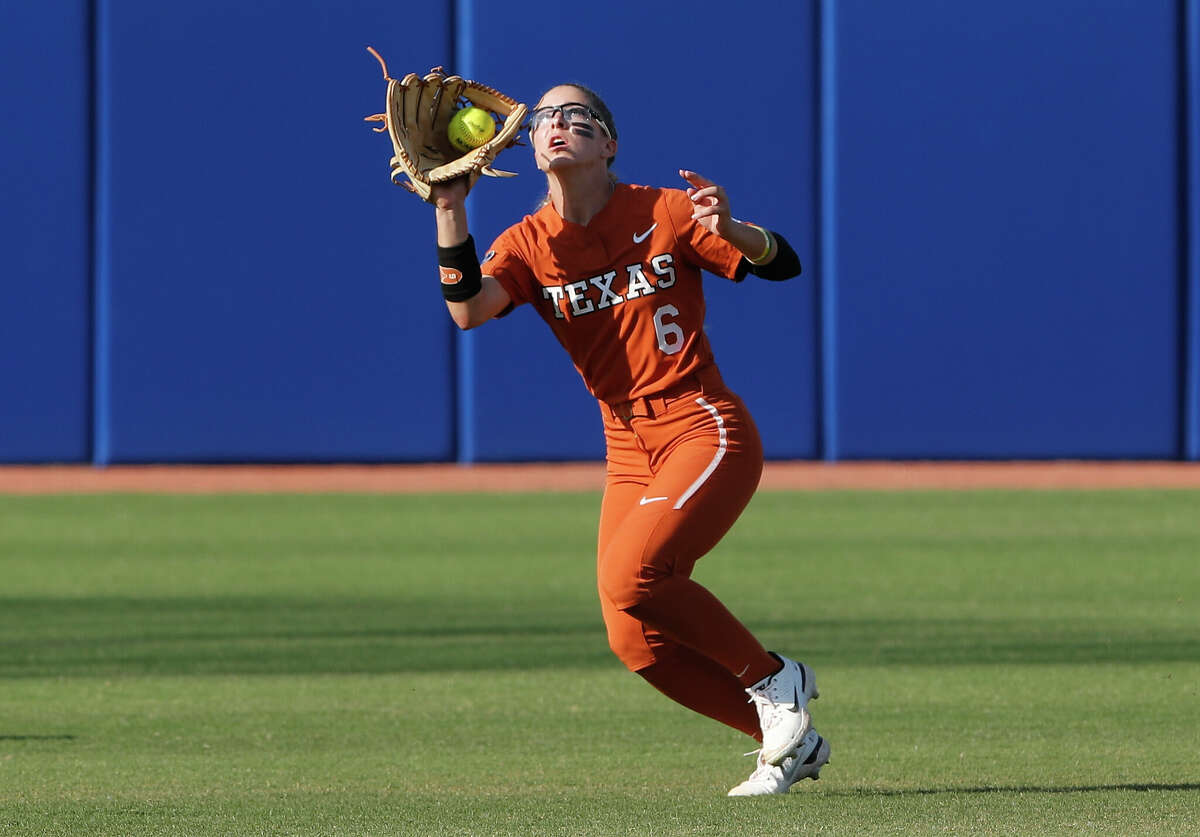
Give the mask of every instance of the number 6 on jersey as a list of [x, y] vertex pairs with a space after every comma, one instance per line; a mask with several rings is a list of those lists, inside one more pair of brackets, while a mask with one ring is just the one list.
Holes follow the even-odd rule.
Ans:
[[672, 355], [680, 351], [685, 341], [685, 335], [677, 323], [665, 321], [665, 318], [678, 316], [679, 312], [675, 306], [667, 304], [656, 309], [653, 319], [659, 348], [665, 355]]

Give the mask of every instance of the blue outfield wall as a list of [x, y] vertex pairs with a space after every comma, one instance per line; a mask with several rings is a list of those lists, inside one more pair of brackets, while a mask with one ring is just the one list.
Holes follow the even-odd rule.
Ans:
[[400, 54], [392, 45], [413, 43], [397, 20], [395, 4], [379, 0], [342, 4], [218, 0], [200, 4], [163, 4], [146, 0], [100, 0], [98, 23], [105, 45], [99, 106], [110, 170], [102, 182], [99, 211], [111, 238], [97, 289], [108, 312], [101, 335], [108, 363], [101, 371], [105, 399], [96, 415], [97, 459], [102, 462], [183, 461], [350, 461], [451, 459], [454, 455], [453, 336], [435, 283], [430, 283], [432, 218], [428, 208], [405, 198], [388, 180], [389, 140], [370, 131], [362, 117], [381, 109], [385, 87], [381, 69], [364, 47], [373, 37], [394, 68], [428, 65], [443, 56], [450, 39], [450, 10], [424, 14], [425, 46]]
[[1200, 460], [1200, 0], [1184, 0], [1184, 20], [1181, 33], [1184, 71], [1184, 125], [1182, 131], [1186, 175], [1183, 181], [1183, 202], [1186, 208], [1186, 222], [1183, 245], [1186, 253], [1185, 270], [1185, 368], [1185, 420], [1184, 459]]
[[0, 138], [0, 462], [83, 461], [90, 457], [91, 308], [89, 267], [91, 239], [90, 22], [86, 0], [50, 4], [0, 3], [0, 111], [6, 115]]
[[837, 262], [838, 457], [1089, 457], [1172, 458], [1181, 451], [1180, 147], [1178, 5], [1174, 0], [1066, 0], [1049, 4], [1033, 0], [971, 5], [969, 15], [935, 0], [892, 5], [856, 0], [836, 4], [836, 216]]
[[[614, 171], [625, 181], [683, 189], [679, 168], [694, 169], [727, 187], [735, 215], [780, 230], [801, 254], [813, 254], [815, 231], [815, 9], [812, 2], [769, 0], [756, 6], [756, 19], [775, 23], [766, 29], [755, 23], [721, 32], [724, 71], [697, 71], [707, 61], [713, 20], [725, 17], [725, 4], [711, 0], [691, 4], [689, 15], [648, 14], [646, 3], [631, 0], [575, 9], [565, 18], [558, 3], [529, 0], [526, 14], [514, 15], [501, 5], [470, 1], [474, 43], [528, 41], [528, 20], [540, 21], [537, 42], [562, 46], [537, 50], [536, 60], [516, 62], [498, 52], [478, 49], [471, 54], [469, 71], [532, 104], [549, 86], [574, 80], [597, 90], [613, 112], [620, 142]], [[779, 285], [752, 278], [739, 285], [706, 276], [707, 333], [727, 383], [745, 399], [757, 421], [768, 454], [779, 459], [817, 456], [817, 383], [815, 263], [801, 255], [808, 269], [800, 279]], [[472, 332], [469, 342], [474, 362], [475, 458], [481, 460], [601, 458], [604, 454], [598, 409], [548, 328], [528, 305], [507, 318]], [[482, 251], [496, 235], [536, 207], [546, 187], [527, 147], [505, 154], [502, 165], [521, 172], [513, 183], [483, 183], [472, 198], [471, 225]], [[634, 75], [649, 72], [656, 76], [652, 86]], [[637, 36], [631, 36], [628, 21], [638, 19]], [[728, 55], [755, 56], [740, 65]]]
[[[625, 180], [678, 187], [678, 168], [692, 168], [727, 186], [736, 216], [780, 229], [801, 253], [805, 275], [786, 284], [706, 278], [709, 335], [726, 378], [756, 414], [769, 458], [1200, 458], [1200, 128], [1200, 0], [1016, 2], [966, 5], [920, 0], [898, 7], [858, 0], [764, 0], [746, 24], [727, 23], [727, 3], [697, 0], [682, 17], [674, 5], [619, 0], [594, 9], [527, 0], [519, 13], [477, 0], [446, 0], [418, 44], [394, 5], [381, 0], [176, 4], [136, 0], [68, 0], [0, 7], [0, 105], [15, 118], [0, 138], [0, 462], [483, 461], [598, 459], [604, 453], [597, 408], [547, 328], [529, 307], [465, 335], [452, 328], [437, 290], [432, 209], [388, 182], [390, 143], [361, 120], [382, 107], [385, 81], [364, 46], [375, 44], [396, 76], [440, 64], [531, 101], [554, 82], [579, 81], [598, 89], [615, 111], [621, 142], [616, 169]], [[499, 166], [521, 172], [515, 180], [482, 182], [470, 199], [471, 225], [480, 247], [535, 206], [545, 186], [526, 146], [504, 153]], [[523, 44], [520, 59], [500, 58], [495, 43]]]

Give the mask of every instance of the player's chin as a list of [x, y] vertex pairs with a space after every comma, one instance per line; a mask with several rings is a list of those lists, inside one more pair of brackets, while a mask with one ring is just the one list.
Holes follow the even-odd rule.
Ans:
[[552, 171], [571, 167], [578, 164], [579, 161], [572, 154], [559, 152], [542, 156], [541, 168], [545, 171]]

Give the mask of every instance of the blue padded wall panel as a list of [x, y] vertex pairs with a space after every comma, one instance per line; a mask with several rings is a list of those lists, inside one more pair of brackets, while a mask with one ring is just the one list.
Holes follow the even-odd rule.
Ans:
[[1173, 457], [1179, 454], [1180, 430], [1177, 3], [1167, 0], [1139, 3], [1088, 0], [962, 4], [924, 0], [898, 5], [853, 0], [836, 5], [836, 218], [838, 313], [836, 393], [841, 457]]
[[428, 34], [414, 43], [393, 3], [371, 0], [342, 4], [295, 2], [160, 4], [149, 0], [101, 0], [100, 24], [107, 58], [101, 104], [109, 134], [101, 139], [111, 156], [109, 186], [101, 197], [102, 222], [111, 230], [108, 262], [101, 265], [107, 365], [102, 374], [107, 410], [98, 417], [98, 456], [105, 461], [232, 461], [425, 460], [454, 457], [453, 338], [437, 288], [430, 207], [388, 182], [389, 141], [362, 121], [383, 108], [385, 81], [365, 46], [374, 43], [398, 74], [441, 62], [449, 41], [449, 8], [424, 12]]
[[[806, 267], [804, 277], [778, 285], [751, 278], [741, 285], [707, 276], [709, 337], [726, 380], [745, 399], [760, 428], [768, 457], [812, 457], [817, 451], [815, 228], [815, 11], [811, 2], [768, 0], [742, 24], [729, 17], [726, 3], [710, 0], [689, 4], [687, 15], [628, 0], [597, 6], [572, 6], [530, 0], [520, 15], [498, 5], [469, 0], [469, 39], [479, 46], [468, 54], [469, 71], [531, 104], [552, 84], [577, 80], [597, 90], [614, 112], [620, 143], [615, 169], [623, 181], [683, 188], [678, 168], [694, 169], [728, 188], [735, 216], [777, 228], [793, 243]], [[474, 367], [475, 453], [480, 460], [601, 458], [604, 451], [598, 409], [548, 328], [530, 308], [478, 329], [469, 340]], [[504, 153], [499, 165], [521, 172], [516, 180], [481, 182], [471, 197], [471, 224], [482, 251], [505, 228], [533, 210], [546, 187], [527, 147]], [[517, 62], [481, 46], [499, 42], [527, 43], [531, 60]], [[712, 20], [721, 20], [719, 70], [702, 69], [714, 33]]]
[[1186, 253], [1184, 302], [1186, 326], [1184, 376], [1185, 405], [1184, 458], [1200, 461], [1200, 0], [1185, 0], [1183, 25], [1185, 87], [1184, 122], [1183, 131], [1186, 165], [1184, 177], [1187, 249]]
[[0, 333], [0, 462], [83, 461], [90, 457], [90, 206], [91, 186], [90, 137], [90, 30], [84, 0], [69, 0], [55, 4], [0, 3], [0, 107], [5, 115], [0, 145]]
[[[642, 3], [572, 9], [532, 0], [518, 16], [473, 0], [447, 1], [433, 36], [414, 49], [392, 3], [214, 2], [187, 8], [135, 0], [69, 0], [44, 8], [28, 3], [0, 7], [0, 104], [20, 115], [0, 138], [0, 244], [0, 462], [73, 461], [394, 460], [599, 458], [604, 451], [594, 403], [532, 308], [457, 338], [436, 292], [431, 209], [387, 182], [388, 141], [360, 121], [382, 106], [383, 78], [363, 47], [374, 42], [398, 73], [446, 63], [532, 101], [551, 82], [576, 78], [597, 87], [615, 109], [623, 140], [617, 168], [625, 180], [675, 186], [680, 165], [706, 172], [731, 189], [735, 215], [782, 229], [806, 261], [805, 277], [784, 285], [707, 279], [710, 338], [727, 378], [755, 412], [770, 457], [1175, 457], [1196, 438], [1195, 338], [1185, 382], [1185, 280], [1182, 276], [1185, 190], [1181, 101], [1182, 56], [1181, 7], [1196, 19], [1196, 1], [966, 4], [922, 0], [902, 7], [837, 0], [831, 41], [817, 46], [813, 4], [769, 1], [746, 28], [722, 26], [725, 78], [697, 70], [717, 2], [702, 0], [681, 21]], [[481, 183], [470, 200], [479, 247], [535, 205], [543, 183], [525, 147], [502, 156], [522, 177]], [[828, 129], [830, 273], [817, 271], [814, 59], [832, 49]], [[95, 451], [92, 447], [91, 8], [99, 33]], [[818, 279], [836, 289], [827, 394], [818, 395]], [[533, 61], [510, 62], [486, 52], [498, 37], [543, 46]], [[454, 66], [450, 28], [455, 19], [468, 37], [458, 43], [463, 64]], [[823, 450], [816, 417], [824, 406], [834, 422]], [[634, 76], [651, 67], [664, 81], [655, 91]]]

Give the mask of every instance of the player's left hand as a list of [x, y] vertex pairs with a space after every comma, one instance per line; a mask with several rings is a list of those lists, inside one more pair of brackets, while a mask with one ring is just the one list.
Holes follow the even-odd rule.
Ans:
[[680, 169], [679, 173], [690, 185], [686, 192], [695, 207], [692, 218], [711, 233], [727, 239], [733, 224], [728, 197], [724, 189], [703, 176], [693, 171]]

